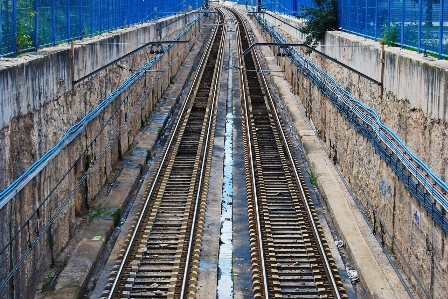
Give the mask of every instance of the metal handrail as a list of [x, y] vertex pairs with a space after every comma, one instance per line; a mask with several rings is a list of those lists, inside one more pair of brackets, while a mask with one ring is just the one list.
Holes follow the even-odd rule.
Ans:
[[[382, 123], [376, 112], [356, 99], [347, 91], [343, 88], [329, 75], [322, 70], [314, 63], [299, 53], [296, 49], [291, 47], [290, 49], [294, 54], [292, 57], [293, 62], [298, 66], [305, 68], [313, 74], [317, 78], [328, 88], [336, 94], [338, 99], [342, 103], [350, 108], [350, 110], [374, 131], [379, 138], [400, 160], [405, 165], [408, 170], [425, 188], [445, 210], [448, 210], [448, 199], [446, 195], [448, 192], [448, 185], [430, 170], [431, 169], [407, 148], [407, 147], [395, 133]], [[288, 43], [275, 29], [270, 26], [266, 26], [273, 35], [278, 42]], [[433, 184], [425, 175], [425, 172], [440, 188], [436, 188]], [[405, 157], [404, 153], [410, 157]], [[386, 136], [386, 132], [390, 137]]]
[[[133, 83], [139, 79], [158, 61], [162, 54], [156, 54], [148, 63], [131, 76], [96, 107], [86, 115], [77, 123], [68, 129], [64, 135], [56, 145], [48, 151], [39, 159], [34, 162], [28, 169], [6, 188], [0, 192], [0, 209], [5, 205], [25, 187], [27, 183], [40, 173], [40, 171], [44, 168], [72, 141], [80, 134], [84, 131], [85, 127], [103, 111], [112, 102], [123, 92], [127, 90]], [[201, 15], [193, 20], [185, 26], [185, 28], [174, 37], [173, 40], [178, 40], [195, 23], [203, 16]], [[164, 51], [168, 50], [173, 44], [169, 44], [164, 47]]]

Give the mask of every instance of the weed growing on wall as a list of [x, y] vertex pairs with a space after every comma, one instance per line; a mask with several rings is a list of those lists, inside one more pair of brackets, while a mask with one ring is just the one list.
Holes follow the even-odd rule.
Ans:
[[398, 34], [398, 26], [385, 26], [383, 29], [382, 37], [381, 42], [389, 46], [394, 46], [397, 40]]
[[317, 189], [318, 187], [317, 177], [316, 177], [312, 174], [311, 173], [310, 180], [311, 184], [315, 186]]

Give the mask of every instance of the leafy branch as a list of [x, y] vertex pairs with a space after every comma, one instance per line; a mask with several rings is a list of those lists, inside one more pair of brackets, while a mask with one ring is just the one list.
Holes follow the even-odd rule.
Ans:
[[302, 13], [297, 15], [297, 19], [298, 18], [306, 19], [307, 21], [303, 27], [299, 29], [302, 33], [306, 34], [305, 42], [303, 43], [314, 48], [318, 45], [318, 43], [324, 38], [326, 30], [333, 30], [337, 28], [337, 0], [313, 0], [314, 7], [302, 6]]

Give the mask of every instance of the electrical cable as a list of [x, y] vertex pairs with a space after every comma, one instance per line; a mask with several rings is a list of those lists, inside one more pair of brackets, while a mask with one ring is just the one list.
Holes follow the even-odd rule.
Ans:
[[[152, 85], [147, 88], [143, 95], [133, 108], [124, 122], [120, 126], [118, 130], [112, 135], [112, 137], [98, 156], [89, 167], [69, 194], [63, 201], [61, 205], [57, 209], [44, 227], [37, 235], [35, 239], [29, 244], [28, 248], [17, 262], [0, 286], [0, 291], [4, 288], [12, 277], [46, 232], [51, 226], [67, 204], [72, 198], [77, 190], [83, 183], [96, 164], [109, 148], [124, 127], [143, 102], [147, 93], [151, 90], [158, 81], [178, 58], [176, 58], [157, 76]], [[0, 250], [0, 255], [4, 253], [6, 249], [10, 246], [22, 230], [28, 226], [30, 221], [33, 216], [39, 213], [39, 209], [43, 206], [73, 168], [78, 160], [79, 161], [88, 150], [96, 141], [96, 139], [107, 125], [104, 125], [97, 134], [71, 167], [63, 176], [59, 182], [53, 188], [50, 193], [28, 219], [25, 223], [10, 240], [5, 247]], [[119, 96], [116, 91], [125, 87], [120, 93], [124, 91], [129, 91], [128, 95], [124, 96], [121, 103], [105, 124], [112, 120], [113, 116], [120, 110], [122, 105], [128, 98], [131, 93], [128, 89], [131, 85], [129, 81], [130, 78], [136, 79], [132, 83], [141, 78], [148, 68], [150, 68], [163, 54], [157, 54], [152, 60], [137, 72], [142, 75], [137, 78], [133, 75], [125, 81], [120, 87], [113, 91], [111, 95], [115, 93], [114, 99]], [[198, 21], [203, 16], [200, 15], [184, 27], [184, 29], [174, 38], [177, 40], [190, 29], [192, 25]], [[109, 97], [96, 107], [103, 106]], [[165, 51], [169, 49], [172, 44], [170, 44], [164, 47]], [[79, 125], [79, 123], [69, 129], [68, 133], [70, 129]], [[87, 125], [86, 123], [83, 128]]]
[[[364, 198], [365, 198], [368, 205], [373, 210], [374, 216], [380, 220], [380, 224], [385, 231], [386, 235], [388, 236], [400, 255], [405, 264], [408, 268], [427, 298], [431, 297], [418, 278], [390, 233], [384, 225], [380, 217], [375, 211], [373, 204], [369, 200], [364, 191], [351, 171], [341, 152], [339, 152], [335, 146], [335, 149], [339, 157], [341, 157], [344, 164], [349, 171]], [[338, 173], [358, 207], [366, 219], [369, 226], [373, 229], [367, 217], [360, 206], [355, 194], [351, 190], [337, 166], [336, 168]], [[398, 270], [394, 264], [392, 259], [383, 246], [383, 250], [389, 260], [411, 298], [414, 297], [410, 289], [405, 282]], [[310, 63], [308, 66], [313, 66], [318, 73], [323, 73], [325, 78], [330, 78], [336, 86], [343, 90], [343, 88], [337, 85], [336, 81], [314, 64]], [[317, 112], [313, 107], [311, 102], [308, 97], [306, 100], [310, 106], [316, 118], [325, 131], [325, 127], [320, 118]], [[305, 94], [308, 94], [299, 83], [299, 79], [290, 66], [292, 73], [297, 81], [298, 85]], [[286, 39], [279, 38], [280, 34], [270, 27], [271, 31], [275, 31], [274, 36], [282, 42], [286, 44]], [[294, 61], [295, 55], [292, 58], [295, 65], [300, 69], [298, 61]], [[344, 90], [349, 97], [359, 103], [356, 99], [351, 98], [351, 96], [348, 92]], [[337, 96], [337, 90], [332, 89], [334, 96]], [[300, 104], [301, 110], [306, 115], [301, 104]], [[308, 59], [300, 57], [305, 61]], [[316, 129], [313, 125], [313, 130], [316, 131]], [[320, 137], [319, 139], [321, 143], [323, 142]], [[301, 55], [296, 51], [296, 55]], [[301, 103], [297, 99], [296, 98], [296, 102]], [[260, 22], [263, 27], [266, 26]], [[323, 149], [327, 150], [325, 145]], [[325, 79], [321, 78], [324, 83]], [[375, 237], [379, 240], [378, 236]], [[317, 75], [314, 72], [313, 75]]]

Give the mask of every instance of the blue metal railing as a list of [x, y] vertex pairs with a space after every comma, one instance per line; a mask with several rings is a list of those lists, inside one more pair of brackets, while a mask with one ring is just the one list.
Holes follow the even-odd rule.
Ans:
[[[382, 39], [392, 44], [417, 50], [419, 54], [425, 52], [435, 54], [440, 59], [448, 59], [448, 0], [391, 0], [387, 1], [379, 0], [338, 0], [338, 26], [341, 30], [377, 40]], [[262, 3], [267, 10], [294, 16], [302, 12], [301, 6], [313, 7], [313, 0], [269, 0]], [[253, 1], [246, 1], [239, 0], [238, 4], [253, 3]]]
[[[320, 92], [326, 96], [340, 113], [362, 134], [371, 142], [376, 151], [380, 156], [391, 168], [397, 175], [404, 185], [423, 205], [433, 218], [435, 222], [439, 224], [445, 232], [448, 232], [448, 220], [444, 212], [437, 208], [431, 199], [431, 195], [424, 190], [429, 186], [419, 184], [418, 179], [426, 179], [418, 174], [414, 175], [408, 171], [415, 165], [410, 162], [404, 153], [409, 154], [410, 152], [399, 139], [395, 136], [393, 132], [381, 123], [375, 111], [365, 106], [354, 98], [344, 89], [337, 84], [333, 78], [324, 72], [315, 64], [301, 55], [296, 49], [287, 46], [284, 51], [291, 56], [291, 59], [296, 67], [301, 72], [316, 85]], [[367, 207], [362, 207], [371, 209], [374, 219], [378, 219], [382, 234], [384, 234], [389, 237], [393, 248], [398, 254], [425, 296], [431, 298], [429, 293], [418, 276], [405, 257], [402, 251], [380, 217], [375, 210], [375, 208], [365, 194], [356, 179], [354, 181], [359, 188], [367, 203]], [[259, 20], [260, 24], [268, 31], [277, 43], [287, 43], [287, 40], [281, 35], [271, 26]], [[402, 277], [397, 268], [393, 266], [404, 285], [410, 297], [414, 298], [413, 294]], [[384, 243], [381, 236], [381, 240], [384, 252], [391, 262], [393, 262], [388, 251], [384, 247]], [[401, 154], [401, 158], [391, 150], [398, 149]], [[419, 164], [425, 164], [413, 155], [411, 156]], [[396, 143], [398, 139], [401, 148], [397, 148]], [[375, 224], [371, 226], [375, 234]], [[424, 168], [426, 172], [431, 171], [425, 166]], [[342, 159], [343, 163], [348, 167], [347, 163]], [[335, 146], [335, 151], [341, 154]], [[417, 182], [412, 179], [417, 177]], [[441, 207], [446, 210], [446, 205]], [[354, 198], [356, 203], [358, 198]], [[387, 135], [382, 131], [383, 129]]]
[[148, 21], [202, 7], [205, 1], [186, 0], [180, 4], [175, 0], [123, 0], [119, 1], [111, 0], [60, 0], [56, 1], [42, 0], [0, 0], [0, 57], [14, 55], [27, 51], [76, 39], [80, 39], [127, 26]]

